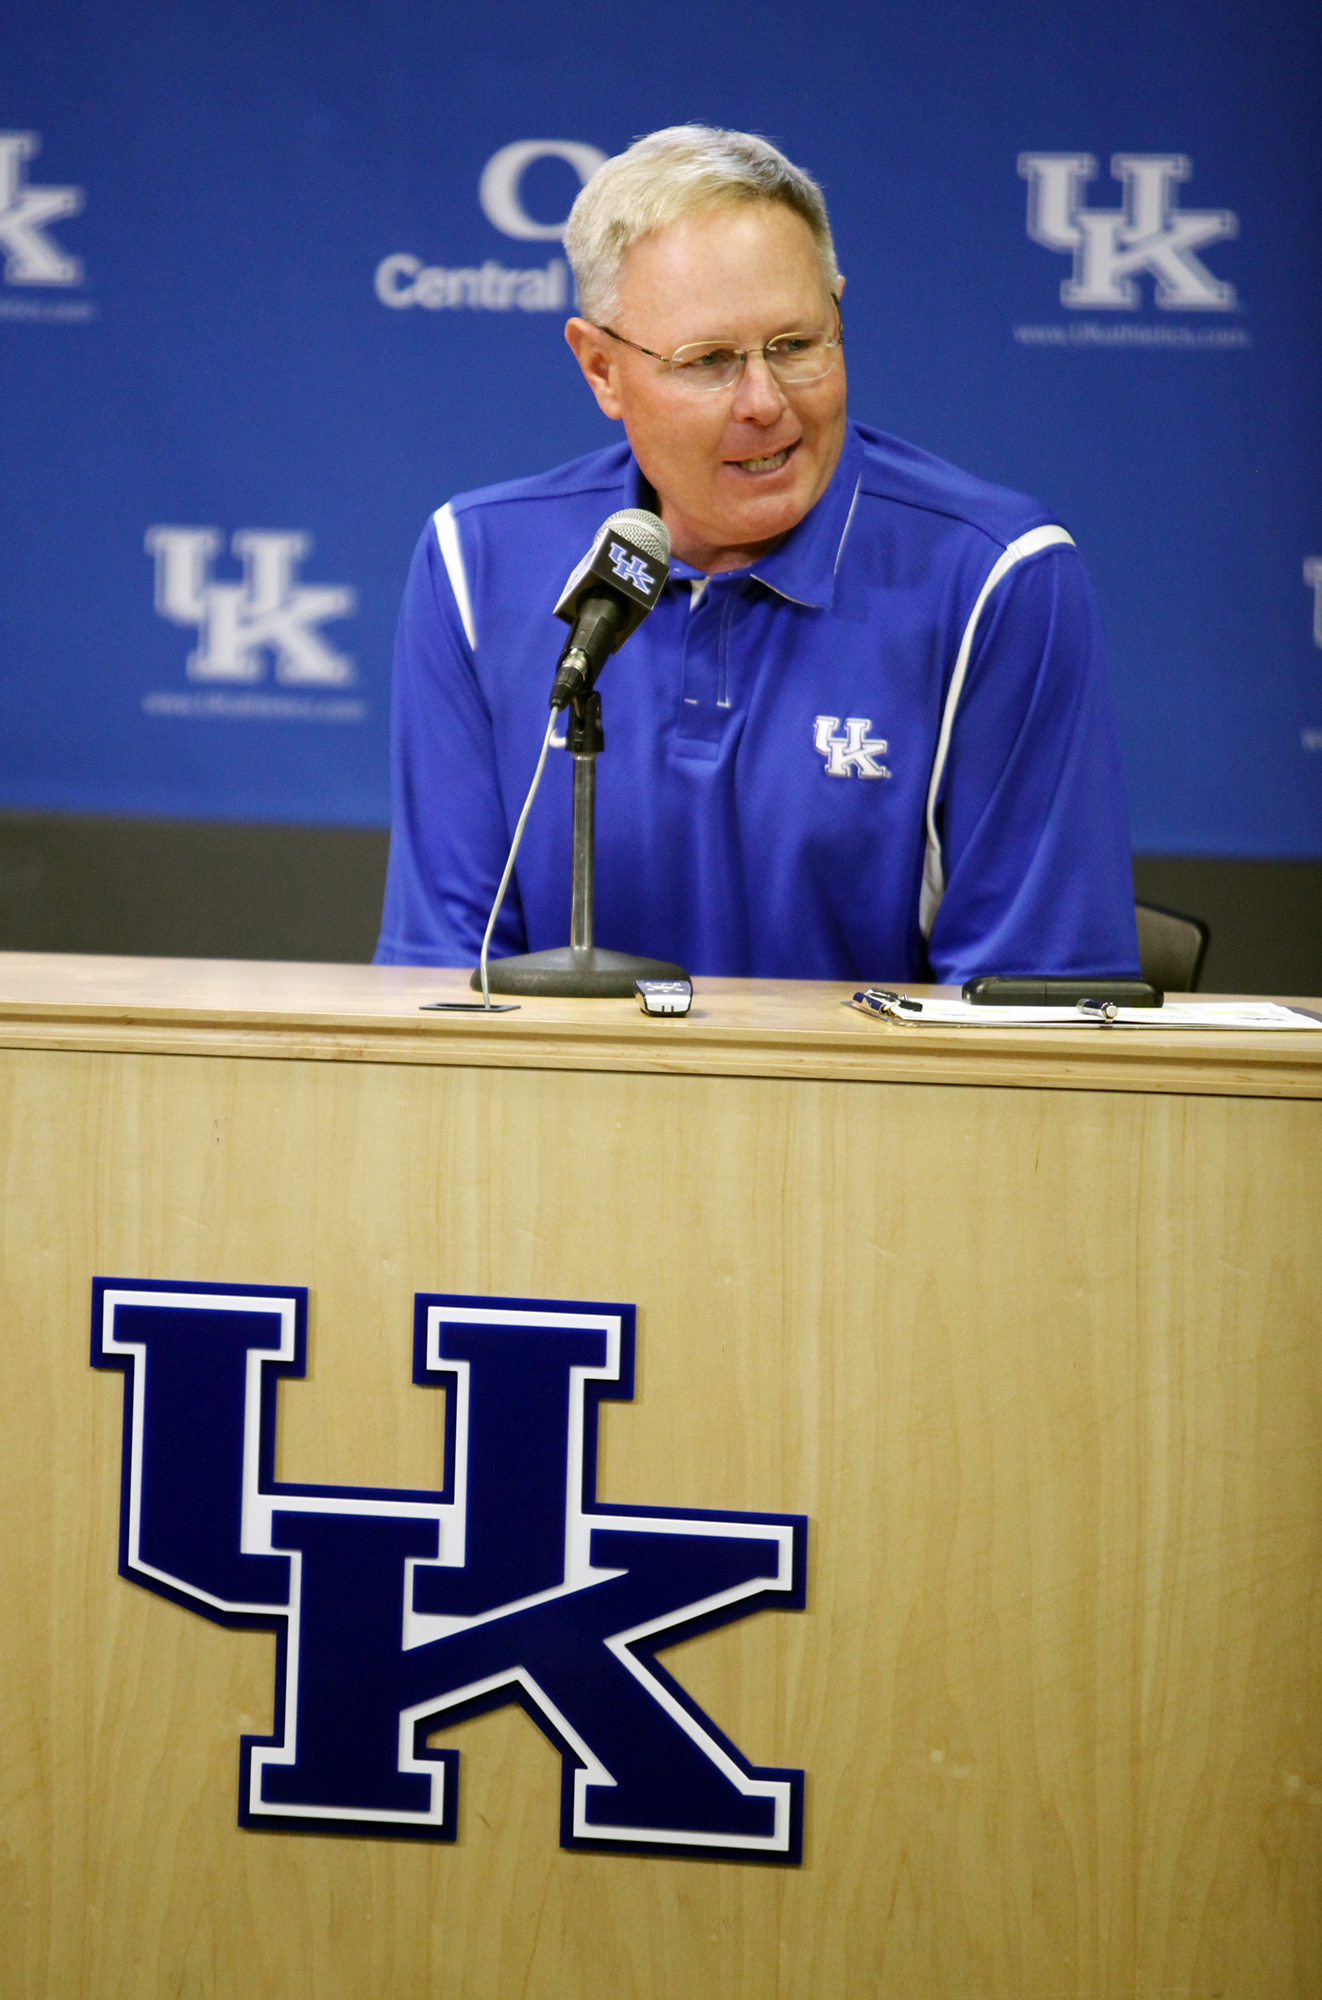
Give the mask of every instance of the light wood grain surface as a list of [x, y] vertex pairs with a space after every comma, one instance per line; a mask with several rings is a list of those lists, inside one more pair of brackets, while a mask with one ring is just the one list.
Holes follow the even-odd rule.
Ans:
[[[109, 1049], [431, 1064], [983, 1084], [1028, 1087], [1316, 1097], [1322, 1094], [1322, 1032], [1197, 1033], [1176, 1030], [952, 1028], [894, 1026], [845, 1007], [851, 983], [699, 979], [691, 1014], [681, 1019], [645, 1018], [633, 1000], [524, 999], [510, 1014], [423, 1013], [423, 1002], [438, 998], [473, 1000], [466, 972], [444, 969], [136, 959], [0, 953], [0, 1046]], [[950, 990], [914, 986], [916, 994]]]
[[[1303, 1096], [788, 1077], [422, 1061], [302, 1060], [32, 1046], [0, 1048], [0, 1341], [6, 1394], [0, 1439], [0, 1992], [6, 2000], [680, 2000], [1150, 2000], [1153, 1995], [1317, 2000], [1322, 1965], [1322, 1105]], [[280, 1476], [337, 1483], [436, 1486], [442, 1469], [441, 1399], [409, 1385], [415, 1290], [626, 1299], [639, 1304], [638, 1395], [603, 1413], [599, 1494], [626, 1503], [806, 1512], [812, 1518], [808, 1609], [760, 1616], [670, 1651], [666, 1664], [751, 1759], [807, 1769], [806, 1858], [798, 1870], [561, 1852], [558, 1760], [521, 1711], [502, 1711], [449, 1734], [463, 1754], [460, 1839], [452, 1848], [238, 1831], [238, 1736], [271, 1726], [274, 1640], [213, 1626], [117, 1577], [122, 1385], [87, 1366], [92, 1274], [311, 1286], [308, 1379], [280, 1388]], [[230, 969], [234, 1006], [286, 1008], [308, 968]], [[128, 974], [115, 1001], [83, 960], [88, 1006], [142, 1007]]]

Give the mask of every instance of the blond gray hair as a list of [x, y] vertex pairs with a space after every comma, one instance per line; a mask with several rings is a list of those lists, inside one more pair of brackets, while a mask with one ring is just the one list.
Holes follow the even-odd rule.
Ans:
[[819, 185], [761, 136], [692, 124], [662, 129], [635, 141], [626, 151], [607, 160], [580, 191], [569, 216], [563, 242], [578, 288], [580, 312], [591, 321], [608, 321], [614, 314], [623, 259], [636, 242], [671, 224], [699, 214], [760, 201], [778, 202], [801, 216], [813, 234], [828, 290], [834, 293], [840, 281], [825, 203]]

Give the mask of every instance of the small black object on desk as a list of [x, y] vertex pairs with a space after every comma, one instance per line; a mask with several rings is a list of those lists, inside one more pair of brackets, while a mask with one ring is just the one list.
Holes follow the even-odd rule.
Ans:
[[966, 981], [962, 989], [963, 998], [969, 1004], [983, 1006], [1041, 1007], [1046, 1006], [1076, 1007], [1084, 1000], [1132, 1008], [1161, 1007], [1164, 997], [1162, 990], [1148, 981], [1128, 979], [1001, 977], [986, 975]]

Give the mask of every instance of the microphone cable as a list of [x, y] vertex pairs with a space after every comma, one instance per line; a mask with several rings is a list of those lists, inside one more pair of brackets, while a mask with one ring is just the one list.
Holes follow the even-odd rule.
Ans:
[[539, 786], [559, 711], [552, 709], [535, 772], [515, 829], [509, 853], [483, 937], [480, 959], [480, 978], [484, 1010], [491, 1011], [488, 977], [488, 951], [492, 932], [502, 905], [528, 816]]

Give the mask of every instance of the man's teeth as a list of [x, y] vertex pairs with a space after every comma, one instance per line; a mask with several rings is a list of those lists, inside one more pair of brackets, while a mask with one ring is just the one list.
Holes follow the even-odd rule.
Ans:
[[759, 472], [776, 469], [785, 463], [789, 455], [789, 448], [787, 447], [773, 454], [740, 462], [743, 469], [753, 472]]

